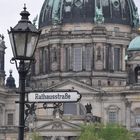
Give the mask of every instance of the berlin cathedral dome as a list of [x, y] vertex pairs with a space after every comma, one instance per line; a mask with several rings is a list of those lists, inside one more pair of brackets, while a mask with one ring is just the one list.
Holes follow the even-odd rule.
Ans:
[[87, 22], [94, 23], [98, 22], [111, 23], [115, 23], [129, 25], [135, 26], [137, 24], [138, 20], [137, 9], [133, 1], [134, 0], [45, 0], [40, 15], [39, 23], [39, 27], [43, 27], [49, 25], [56, 24], [75, 23], [89, 23]]
[[45, 0], [40, 13], [39, 22], [39, 27], [42, 31], [37, 49], [35, 55], [37, 61], [32, 70], [32, 74], [31, 83], [33, 87], [40, 87], [44, 88], [49, 87], [58, 83], [71, 79], [85, 84], [92, 87], [96, 86], [105, 87], [119, 86], [119, 87], [127, 85], [128, 81], [128, 77], [126, 63], [125, 59], [126, 51], [132, 39], [138, 35], [137, 29], [139, 25], [139, 20], [138, 11], [133, 0]]

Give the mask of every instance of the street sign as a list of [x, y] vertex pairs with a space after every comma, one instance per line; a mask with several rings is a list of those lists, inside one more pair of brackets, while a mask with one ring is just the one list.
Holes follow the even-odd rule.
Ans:
[[43, 92], [34, 92], [28, 93], [28, 102], [36, 102], [45, 103], [43, 102], [47, 103], [51, 103], [64, 102], [78, 102], [81, 98], [81, 94], [77, 91], [47, 91]]

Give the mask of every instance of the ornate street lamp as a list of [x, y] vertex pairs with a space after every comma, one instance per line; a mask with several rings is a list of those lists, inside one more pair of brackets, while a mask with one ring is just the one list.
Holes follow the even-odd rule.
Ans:
[[[25, 101], [25, 79], [27, 74], [34, 59], [34, 53], [39, 39], [40, 33], [36, 28], [31, 22], [28, 18], [30, 14], [27, 10], [26, 12], [26, 7], [24, 4], [24, 10], [19, 14], [21, 15], [21, 19], [16, 26], [9, 31], [8, 32], [12, 48], [14, 58], [13, 56], [12, 60], [16, 62], [16, 67], [18, 71], [19, 75], [19, 91], [20, 95], [19, 104], [19, 127], [18, 140], [24, 140], [24, 130], [25, 124], [24, 119]], [[19, 66], [18, 63], [18, 59], [19, 61]]]

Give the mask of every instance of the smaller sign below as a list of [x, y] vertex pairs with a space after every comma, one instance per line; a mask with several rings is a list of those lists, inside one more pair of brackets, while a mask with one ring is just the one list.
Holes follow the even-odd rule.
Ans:
[[45, 91], [47, 92], [34, 92], [28, 93], [28, 102], [36, 102], [45, 103], [43, 102], [50, 103], [65, 102], [78, 102], [81, 98], [81, 94], [77, 91], [51, 91], [53, 92], [49, 91]]

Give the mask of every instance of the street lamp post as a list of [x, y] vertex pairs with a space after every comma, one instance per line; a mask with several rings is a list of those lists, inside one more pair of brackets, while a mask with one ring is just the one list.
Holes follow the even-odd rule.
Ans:
[[[19, 76], [19, 92], [20, 96], [19, 103], [19, 127], [18, 140], [24, 140], [24, 130], [25, 124], [24, 119], [25, 101], [25, 82], [27, 74], [34, 59], [34, 53], [39, 39], [40, 33], [36, 28], [29, 20], [28, 18], [30, 14], [27, 10], [26, 12], [26, 7], [24, 4], [24, 10], [20, 13], [21, 17], [21, 19], [16, 26], [9, 31], [8, 32], [10, 40], [13, 53], [13, 57], [12, 60], [15, 61], [17, 70], [18, 70]], [[19, 65], [18, 63], [19, 61]]]

